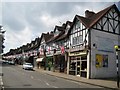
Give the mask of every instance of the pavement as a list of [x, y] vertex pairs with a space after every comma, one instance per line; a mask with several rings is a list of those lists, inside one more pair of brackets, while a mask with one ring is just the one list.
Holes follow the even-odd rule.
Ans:
[[68, 75], [64, 73], [55, 72], [51, 71], [43, 70], [44, 69], [39, 69], [35, 68], [36, 71], [48, 74], [54, 76], [66, 79], [71, 80], [78, 82], [89, 84], [99, 86], [105, 88], [111, 89], [120, 90], [120, 88], [117, 88], [117, 83], [115, 79], [89, 79], [82, 77], [80, 77], [72, 75]]

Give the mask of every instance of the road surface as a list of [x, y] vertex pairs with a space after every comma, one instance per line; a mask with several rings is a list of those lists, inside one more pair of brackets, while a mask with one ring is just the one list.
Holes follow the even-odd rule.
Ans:
[[77, 82], [61, 78], [60, 78], [53, 76], [43, 73], [37, 72], [38, 71], [25, 70], [21, 68], [23, 67], [19, 67], [15, 65], [11, 65], [6, 64], [2, 65], [2, 69], [3, 75], [4, 73], [3, 80], [4, 88], [103, 88], [101, 87], [100, 87], [88, 84]]

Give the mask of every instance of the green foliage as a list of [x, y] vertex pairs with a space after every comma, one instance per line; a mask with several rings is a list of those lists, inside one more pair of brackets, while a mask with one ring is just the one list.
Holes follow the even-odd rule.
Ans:
[[46, 67], [52, 68], [50, 67], [54, 66], [52, 64], [52, 57], [46, 57]]

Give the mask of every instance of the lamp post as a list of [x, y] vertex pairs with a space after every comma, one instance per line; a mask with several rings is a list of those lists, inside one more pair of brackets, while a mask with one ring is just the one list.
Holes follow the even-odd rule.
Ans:
[[44, 70], [46, 70], [46, 46], [44, 44], [43, 48], [44, 60], [45, 63]]
[[118, 57], [118, 53], [120, 50], [120, 46], [116, 46], [118, 45], [114, 46], [114, 47], [116, 51], [116, 59], [117, 71], [117, 86], [119, 89], [119, 62]]

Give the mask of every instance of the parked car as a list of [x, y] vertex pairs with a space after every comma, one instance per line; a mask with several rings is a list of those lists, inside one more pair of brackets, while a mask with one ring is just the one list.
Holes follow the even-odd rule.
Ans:
[[8, 61], [7, 60], [3, 60], [2, 64], [8, 64]]
[[15, 63], [16, 62], [12, 61], [7, 62], [11, 65], [15, 65]]
[[28, 70], [33, 70], [33, 65], [30, 63], [26, 63], [24, 64], [23, 65], [23, 69]]

